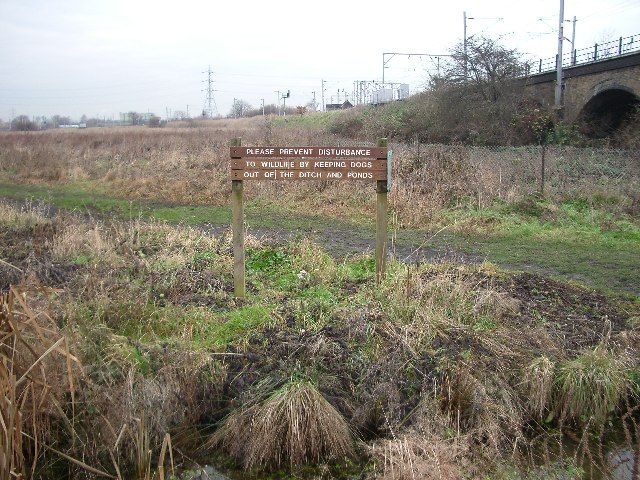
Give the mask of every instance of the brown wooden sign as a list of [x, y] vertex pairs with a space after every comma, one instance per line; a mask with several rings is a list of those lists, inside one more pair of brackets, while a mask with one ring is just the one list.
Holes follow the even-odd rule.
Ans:
[[377, 147], [242, 147], [240, 138], [232, 139], [230, 150], [230, 164], [232, 215], [232, 229], [234, 260], [234, 292], [236, 297], [244, 300], [246, 291], [245, 278], [244, 220], [244, 207], [243, 192], [245, 180], [363, 180], [376, 181], [376, 282], [380, 282], [385, 270], [388, 234], [388, 204], [387, 195], [390, 183], [391, 152], [388, 152], [386, 139], [380, 139]]
[[230, 176], [232, 180], [358, 180], [383, 181], [387, 180], [387, 148], [373, 147], [230, 147], [231, 165]]

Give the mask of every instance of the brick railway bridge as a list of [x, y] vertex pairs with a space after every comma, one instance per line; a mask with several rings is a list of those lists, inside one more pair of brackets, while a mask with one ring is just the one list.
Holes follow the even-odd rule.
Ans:
[[[563, 117], [566, 122], [578, 124], [587, 135], [594, 137], [603, 137], [613, 132], [622, 124], [624, 120], [640, 106], [640, 34], [584, 49], [570, 51], [563, 59]], [[525, 89], [530, 96], [544, 106], [553, 106], [556, 77], [555, 58], [549, 58], [528, 66], [525, 81]]]

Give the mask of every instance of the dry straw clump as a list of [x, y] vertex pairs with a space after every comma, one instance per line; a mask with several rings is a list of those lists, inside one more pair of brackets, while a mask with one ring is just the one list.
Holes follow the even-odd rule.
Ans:
[[355, 445], [352, 433], [345, 419], [323, 396], [309, 381], [292, 381], [274, 392], [265, 400], [248, 408], [234, 412], [226, 420], [210, 441], [211, 446], [221, 446], [247, 469], [286, 466], [290, 468], [306, 464], [316, 464], [330, 460], [342, 460], [355, 457]]
[[91, 255], [104, 261], [114, 260], [115, 254], [115, 248], [103, 225], [96, 224], [89, 226], [85, 223], [72, 220], [62, 226], [61, 230], [57, 232], [52, 241], [51, 249], [54, 260], [65, 261], [72, 260], [82, 255]]
[[[31, 289], [25, 286], [15, 286], [0, 299], [0, 479], [25, 478], [33, 475], [42, 456], [56, 440], [56, 433], [52, 426], [54, 422], [64, 425], [72, 436], [75, 432], [73, 427], [79, 370], [78, 360], [71, 352], [69, 339], [62, 334], [47, 312], [46, 305], [41, 309], [27, 302], [28, 296], [50, 296], [55, 290], [45, 288]], [[77, 465], [90, 468], [75, 459]]]
[[525, 371], [524, 383], [528, 392], [529, 406], [532, 412], [536, 414], [539, 418], [543, 418], [546, 412], [550, 409], [552, 400], [554, 381], [555, 365], [553, 361], [544, 355], [534, 359], [528, 366]]
[[601, 345], [592, 350], [587, 350], [576, 357], [561, 364], [558, 371], [557, 384], [559, 399], [559, 405], [562, 410], [562, 416], [567, 415], [574, 420], [592, 420], [598, 423], [604, 422], [608, 416], [620, 403], [627, 389], [628, 383], [624, 359], [619, 358]]
[[445, 440], [434, 437], [426, 437], [419, 433], [415, 434], [409, 433], [396, 438], [379, 441], [372, 446], [371, 453], [378, 473], [376, 478], [382, 480], [455, 480], [465, 478], [462, 466], [461, 457], [465, 450], [464, 445], [457, 439]]
[[17, 230], [34, 227], [38, 225], [45, 225], [51, 223], [47, 217], [43, 208], [31, 203], [27, 203], [20, 207], [6, 203], [0, 203], [0, 225], [6, 228]]

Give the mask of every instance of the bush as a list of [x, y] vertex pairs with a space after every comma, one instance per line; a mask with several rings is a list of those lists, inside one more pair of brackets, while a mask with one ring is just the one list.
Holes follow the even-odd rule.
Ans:
[[329, 127], [331, 133], [352, 138], [359, 136], [363, 129], [364, 125], [365, 113], [364, 109], [358, 108], [350, 109], [341, 114], [336, 117]]
[[28, 116], [24, 115], [20, 115], [12, 120], [11, 125], [11, 130], [24, 131], [32, 131], [39, 130], [35, 122], [31, 121]]

